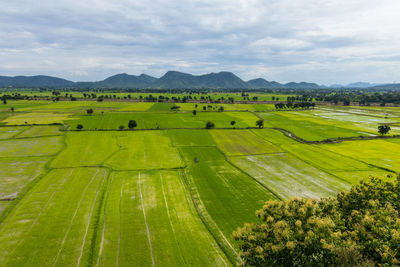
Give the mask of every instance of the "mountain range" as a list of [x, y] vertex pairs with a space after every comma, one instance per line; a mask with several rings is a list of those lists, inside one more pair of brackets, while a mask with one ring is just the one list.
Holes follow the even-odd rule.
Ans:
[[14, 87], [18, 88], [22, 87], [35, 88], [102, 88], [125, 88], [130, 89], [134, 88], [141, 89], [145, 88], [152, 89], [245, 89], [293, 89], [320, 88], [319, 84], [302, 82], [303, 83], [292, 83], [283, 84], [273, 81], [268, 81], [261, 78], [245, 81], [234, 74], [230, 72], [211, 73], [202, 75], [195, 75], [174, 71], [169, 71], [159, 78], [143, 74], [137, 76], [124, 73], [115, 75], [107, 78], [101, 81], [89, 82], [74, 82], [56, 77], [46, 76], [18, 76], [14, 77], [0, 76], [0, 87]]
[[[284, 84], [274, 81], [268, 81], [262, 78], [253, 79], [248, 81], [243, 80], [231, 72], [226, 72], [212, 73], [201, 75], [196, 75], [175, 71], [169, 71], [159, 78], [143, 74], [137, 76], [124, 73], [115, 75], [107, 78], [101, 81], [89, 82], [75, 82], [56, 77], [40, 75], [38, 76], [18, 76], [12, 77], [4, 76], [0, 76], [0, 87], [29, 88], [75, 88], [90, 89], [94, 88], [125, 89], [220, 89], [307, 89], [328, 88], [325, 86], [314, 83], [300, 82], [301, 83], [292, 82]], [[400, 84], [381, 84], [383, 85], [361, 82], [345, 85], [335, 84], [328, 87], [331, 88], [365, 88], [388, 89], [400, 89]]]

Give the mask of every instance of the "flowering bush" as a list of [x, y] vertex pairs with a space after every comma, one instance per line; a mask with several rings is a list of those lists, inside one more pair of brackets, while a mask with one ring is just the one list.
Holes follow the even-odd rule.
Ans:
[[377, 265], [386, 266], [400, 265], [400, 219], [399, 215], [400, 201], [400, 194], [399, 177], [395, 183], [375, 178], [370, 178], [369, 180], [353, 187], [349, 192], [338, 194], [337, 198], [315, 199], [292, 199], [285, 201], [267, 201], [262, 208], [255, 213], [261, 219], [260, 223], [246, 224], [233, 233], [234, 238], [238, 240], [241, 251], [241, 256], [247, 265], [256, 266], [373, 266]]

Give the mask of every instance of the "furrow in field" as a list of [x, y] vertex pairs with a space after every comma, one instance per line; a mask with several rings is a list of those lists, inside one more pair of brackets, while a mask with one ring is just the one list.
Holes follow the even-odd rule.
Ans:
[[119, 210], [119, 219], [118, 236], [117, 253], [116, 262], [116, 266], [119, 266], [119, 262], [121, 242], [121, 218], [122, 214], [121, 209], [121, 204], [123, 200], [123, 191], [125, 179], [125, 176], [122, 181], [120, 195], [119, 206], [118, 204]]
[[18, 266], [22, 264], [37, 266], [64, 265], [75, 265], [81, 253], [80, 246], [75, 245], [85, 240], [86, 245], [89, 241], [88, 237], [92, 228], [86, 224], [92, 225], [93, 217], [93, 204], [99, 202], [96, 196], [104, 178], [99, 169], [89, 168], [52, 170], [39, 181], [26, 195], [5, 221], [7, 223], [4, 227], [0, 236], [0, 260], [6, 266]]
[[91, 221], [97, 198], [98, 198], [99, 193], [102, 191], [101, 189], [107, 174], [106, 172], [103, 177], [103, 179], [100, 185], [98, 191], [97, 189], [96, 195], [93, 201], [89, 217], [87, 223], [84, 236], [83, 237], [82, 246], [81, 244], [80, 254], [77, 261], [77, 266], [81, 265], [80, 264], [83, 253], [85, 242], [86, 244], [86, 239]]
[[[106, 205], [104, 205], [103, 214], [103, 226], [102, 230], [100, 246], [98, 255], [96, 263], [96, 266], [100, 265], [99, 264], [101, 254], [102, 255], [104, 244], [104, 238], [106, 227]], [[107, 185], [106, 200], [105, 199], [106, 203], [109, 195], [110, 189], [110, 188], [113, 182], [114, 177], [114, 173], [112, 173], [111, 176], [111, 180], [108, 186]], [[117, 265], [118, 267], [118, 264]]]
[[[29, 227], [25, 233], [25, 234], [29, 234], [29, 233], [33, 227], [34, 227], [45, 209], [46, 209], [53, 198], [56, 192], [56, 190], [54, 190], [51, 194], [47, 201], [45, 203], [43, 207], [38, 214], [35, 219]], [[19, 243], [13, 248], [9, 254], [13, 254], [23, 241], [25, 239], [21, 239]], [[71, 171], [68, 175], [64, 180], [64, 181], [68, 179], [72, 174], [74, 169], [71, 169]], [[1, 229], [0, 231], [1, 233]]]
[[339, 192], [350, 189], [350, 184], [316, 168], [287, 154], [281, 154], [279, 155], [251, 156], [243, 157], [232, 157], [231, 161], [264, 184], [276, 194], [283, 199], [294, 197], [306, 197], [317, 198], [330, 196], [334, 196]]
[[232, 262], [238, 262], [237, 250], [231, 237], [231, 233], [246, 222], [251, 222], [257, 219], [253, 212], [262, 206], [265, 201], [277, 198], [272, 193], [252, 178], [227, 162], [224, 155], [215, 147], [182, 147], [180, 149], [188, 166], [185, 171], [189, 188], [191, 188], [193, 200], [197, 205], [199, 213], [205, 223]]
[[120, 265], [130, 261], [143, 266], [155, 265], [184, 266], [221, 266], [226, 265], [227, 259], [200, 220], [188, 201], [186, 194], [179, 177], [179, 171], [171, 170], [169, 171], [121, 172], [116, 172], [105, 205], [105, 227], [103, 241], [99, 240], [98, 250], [99, 254], [102, 246], [102, 251], [99, 257], [98, 266]]
[[65, 233], [64, 237], [58, 250], [58, 251], [57, 255], [52, 265], [53, 267], [56, 264], [60, 255], [66, 239], [71, 229], [72, 225], [82, 201], [83, 197], [85, 194], [87, 190], [94, 180], [99, 171], [98, 169], [97, 171], [92, 177], [90, 181], [83, 190], [77, 205], [74, 213], [69, 223], [67, 231]]
[[142, 210], [144, 218], [144, 220], [146, 228], [147, 235], [149, 244], [151, 257], [152, 261], [152, 265], [155, 266], [155, 262], [154, 258], [152, 245], [150, 233], [147, 221], [146, 214], [144, 207], [143, 194], [142, 195], [141, 182], [141, 176], [139, 171], [138, 178], [138, 183], [140, 195], [141, 201]]

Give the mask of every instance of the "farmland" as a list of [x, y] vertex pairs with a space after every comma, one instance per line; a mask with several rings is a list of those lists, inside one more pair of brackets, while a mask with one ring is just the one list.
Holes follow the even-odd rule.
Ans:
[[[282, 200], [298, 197], [315, 198], [332, 197], [371, 175], [391, 180], [400, 170], [400, 140], [396, 136], [400, 131], [400, 112], [397, 108], [375, 107], [344, 107], [318, 106], [314, 109], [277, 111], [271, 104], [229, 104], [72, 101], [11, 100], [0, 108], [0, 179], [0, 266], [127, 266], [185, 266], [228, 266], [240, 263], [238, 246], [231, 233], [245, 223], [259, 221], [253, 214], [268, 200]], [[380, 138], [376, 128], [383, 123], [393, 128], [386, 138]], [[241, 98], [239, 94], [215, 94], [215, 98], [228, 97]], [[264, 128], [256, 127], [256, 120], [264, 119]], [[261, 99], [271, 100], [271, 95], [258, 95]], [[127, 127], [130, 120], [136, 121], [135, 127]], [[206, 129], [206, 122], [211, 122], [215, 125]], [[131, 97], [138, 98], [140, 93], [132, 93]]]

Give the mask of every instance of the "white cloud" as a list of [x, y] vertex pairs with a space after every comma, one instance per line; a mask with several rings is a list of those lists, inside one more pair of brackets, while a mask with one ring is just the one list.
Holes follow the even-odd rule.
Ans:
[[2, 60], [0, 75], [39, 74], [55, 75], [75, 80], [98, 80], [119, 72], [138, 74], [144, 72], [158, 76], [171, 69], [199, 74], [207, 72], [225, 70], [233, 71], [245, 79], [264, 77], [270, 80], [287, 81], [312, 81], [326, 84], [364, 80], [375, 82], [390, 82], [399, 79], [398, 65], [400, 61], [400, 38], [398, 34], [400, 30], [400, 2], [396, 0], [379, 1], [375, 0], [305, 0], [301, 1], [285, 0], [154, 0], [150, 2], [142, 0], [123, 0], [117, 1], [95, 0], [79, 1], [75, 0], [41, 1], [22, 0], [16, 1], [4, 0], [0, 17], [0, 53]]

